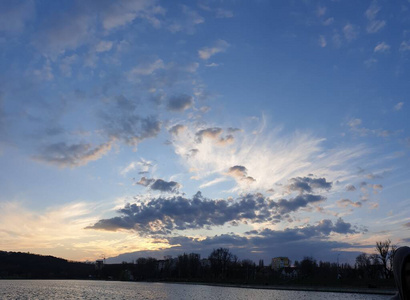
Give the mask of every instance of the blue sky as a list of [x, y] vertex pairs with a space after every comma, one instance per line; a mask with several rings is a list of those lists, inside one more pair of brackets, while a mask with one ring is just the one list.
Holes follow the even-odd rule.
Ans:
[[0, 5], [0, 167], [0, 250], [27, 251], [79, 260], [115, 257], [112, 261], [129, 260], [141, 255], [160, 256], [192, 251], [207, 256], [214, 248], [227, 247], [241, 258], [264, 259], [286, 255], [295, 260], [311, 255], [320, 259], [350, 261], [360, 252], [372, 253], [376, 241], [388, 239], [399, 245], [409, 244], [410, 215], [408, 189], [410, 178], [409, 68], [410, 64], [410, 2], [402, 0], [393, 4], [387, 1], [163, 1], [132, 0], [126, 1], [3, 1]]

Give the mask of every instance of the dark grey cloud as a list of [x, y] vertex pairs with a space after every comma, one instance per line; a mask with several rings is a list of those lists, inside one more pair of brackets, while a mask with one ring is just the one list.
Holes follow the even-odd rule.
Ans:
[[64, 142], [59, 143], [55, 143], [45, 147], [39, 154], [32, 157], [35, 160], [59, 166], [60, 167], [75, 167], [87, 164], [88, 162], [99, 159], [108, 152], [111, 148], [111, 143], [107, 143], [94, 147], [90, 144], [86, 143], [83, 143], [68, 145]]
[[143, 186], [148, 187], [152, 190], [164, 192], [169, 192], [173, 193], [178, 191], [180, 184], [174, 181], [166, 181], [162, 179], [155, 179], [143, 177], [135, 184], [138, 184]]
[[308, 206], [309, 205], [307, 204], [320, 202], [326, 200], [326, 198], [322, 196], [318, 195], [306, 194], [302, 194], [288, 200], [284, 199], [280, 199], [277, 203], [277, 207], [280, 214], [283, 214], [295, 211], [301, 208]]
[[239, 165], [235, 165], [237, 166], [230, 167], [227, 174], [237, 179], [238, 180], [242, 180], [247, 181], [250, 183], [256, 181], [253, 177], [249, 176], [247, 176], [247, 168], [243, 166]]
[[101, 112], [100, 117], [104, 124], [105, 131], [110, 138], [114, 140], [119, 140], [129, 145], [135, 146], [143, 140], [146, 139], [156, 137], [159, 133], [161, 129], [161, 122], [154, 116], [141, 117], [138, 113], [137, 107], [138, 105], [138, 99], [134, 100], [128, 99], [122, 95], [120, 95], [111, 103], [108, 106], [104, 112]]
[[180, 186], [179, 183], [172, 181], [168, 181], [170, 182], [160, 179], [158, 179], [149, 187], [153, 190], [165, 192], [176, 192]]
[[208, 128], [200, 130], [195, 134], [196, 138], [196, 141], [200, 143], [201, 141], [202, 143], [203, 138], [207, 138], [216, 139], [220, 136], [223, 130], [222, 129], [217, 127], [212, 127], [214, 128]]
[[194, 103], [193, 100], [192, 96], [191, 96], [183, 94], [181, 95], [172, 97], [168, 100], [167, 109], [171, 111], [181, 112], [192, 107], [193, 103]]
[[197, 155], [196, 154], [200, 151], [197, 149], [190, 149], [188, 154], [186, 155], [190, 157]]
[[[280, 222], [282, 218], [288, 218], [290, 213], [314, 203], [325, 200], [325, 198], [321, 196], [307, 194], [288, 200], [282, 199], [276, 202], [267, 198], [260, 194], [249, 194], [238, 198], [234, 201], [230, 200], [214, 200], [204, 198], [199, 192], [191, 198], [187, 198], [180, 196], [154, 198], [144, 203], [127, 204], [123, 209], [117, 210], [122, 216], [109, 219], [103, 219], [88, 228], [106, 230], [133, 229], [137, 231], [141, 234], [168, 234], [175, 230], [197, 229], [223, 225], [230, 222], [251, 222], [256, 223], [267, 222], [276, 223]], [[163, 182], [158, 184], [158, 188], [169, 188], [169, 183], [162, 187]], [[158, 179], [151, 186], [151, 187], [158, 182]]]
[[404, 224], [404, 227], [406, 227], [410, 228], [410, 222], [408, 222]]
[[247, 175], [247, 171], [246, 167], [240, 165], [236, 165], [234, 166], [229, 168], [228, 174], [235, 177], [242, 177]]
[[185, 125], [178, 124], [173, 126], [169, 129], [169, 133], [170, 133], [177, 136], [183, 131], [187, 128], [186, 127]]
[[[191, 252], [200, 253], [203, 257], [207, 257], [214, 248], [224, 247], [228, 248], [241, 259], [248, 258], [255, 260], [264, 259], [269, 263], [273, 256], [288, 256], [292, 261], [301, 259], [307, 255], [312, 255], [319, 260], [336, 261], [336, 249], [362, 247], [364, 246], [352, 244], [344, 242], [329, 241], [329, 235], [333, 233], [349, 235], [350, 234], [358, 233], [351, 224], [345, 222], [339, 218], [336, 222], [326, 219], [319, 222], [315, 225], [308, 225], [304, 227], [288, 228], [284, 230], [277, 230], [265, 229], [258, 231], [255, 230], [247, 233], [243, 236], [234, 233], [211, 236], [204, 239], [200, 239], [182, 236], [164, 237], [173, 247], [169, 249], [149, 252], [137, 252], [128, 254], [124, 254], [116, 258], [120, 263], [123, 259], [127, 261], [134, 259], [136, 255], [151, 256], [161, 258], [165, 255], [176, 255], [186, 252]], [[360, 253], [353, 253], [337, 250], [338, 254], [342, 253], [339, 259], [354, 261], [354, 258]]]
[[234, 133], [239, 131], [243, 131], [241, 129], [237, 128], [230, 127], [226, 129], [228, 130], [227, 131], [230, 133]]
[[346, 191], [356, 191], [356, 187], [353, 185], [347, 185], [346, 187]]
[[290, 183], [287, 188], [291, 191], [299, 191], [297, 192], [302, 193], [306, 192], [309, 193], [313, 191], [315, 189], [321, 189], [330, 190], [332, 186], [332, 182], [327, 182], [325, 178], [295, 177], [297, 178], [294, 178], [290, 179]]
[[234, 136], [231, 134], [226, 135], [225, 137], [221, 136], [223, 132], [223, 129], [218, 127], [211, 127], [213, 128], [208, 128], [200, 130], [196, 132], [195, 137], [197, 143], [201, 143], [203, 140], [205, 138], [213, 140], [219, 145], [221, 146], [225, 146], [234, 142]]

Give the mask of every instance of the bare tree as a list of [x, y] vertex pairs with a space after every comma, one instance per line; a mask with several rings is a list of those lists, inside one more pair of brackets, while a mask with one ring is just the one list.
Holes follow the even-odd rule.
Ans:
[[378, 253], [377, 253], [382, 263], [384, 276], [385, 278], [389, 278], [390, 272], [388, 265], [390, 250], [391, 241], [390, 239], [386, 239], [388, 240], [376, 242], [376, 249]]
[[394, 274], [393, 273], [393, 263], [395, 254], [398, 248], [398, 246], [396, 245], [391, 245], [390, 249], [389, 258], [389, 265], [390, 265], [389, 267], [390, 275]]

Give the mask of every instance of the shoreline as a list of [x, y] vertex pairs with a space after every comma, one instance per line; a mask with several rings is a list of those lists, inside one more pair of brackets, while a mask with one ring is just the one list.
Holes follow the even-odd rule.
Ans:
[[257, 285], [235, 284], [216, 283], [192, 282], [180, 282], [165, 281], [161, 282], [155, 282], [157, 283], [180, 284], [203, 285], [208, 286], [231, 287], [235, 288], [258, 289], [281, 290], [297, 291], [318, 292], [350, 293], [363, 294], [369, 294], [388, 295], [392, 296], [396, 294], [396, 290], [389, 289], [365, 288], [332, 287], [304, 286], [287, 286], [265, 285]]

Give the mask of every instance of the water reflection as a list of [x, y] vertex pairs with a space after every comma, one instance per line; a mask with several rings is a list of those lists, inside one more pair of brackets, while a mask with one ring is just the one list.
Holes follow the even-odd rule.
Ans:
[[159, 299], [202, 299], [217, 300], [266, 299], [296, 300], [301, 299], [330, 299], [334, 300], [351, 299], [356, 299], [360, 300], [369, 299], [389, 299], [391, 296], [342, 293], [330, 293], [316, 292], [252, 289], [197, 285], [178, 284], [127, 282], [87, 281], [71, 280], [2, 280], [0, 283], [0, 299], [33, 299], [37, 300], [44, 299], [111, 299], [115, 300], [120, 299], [144, 299], [148, 300]]

